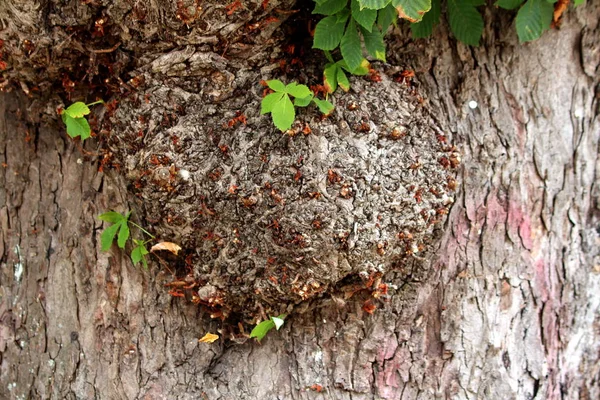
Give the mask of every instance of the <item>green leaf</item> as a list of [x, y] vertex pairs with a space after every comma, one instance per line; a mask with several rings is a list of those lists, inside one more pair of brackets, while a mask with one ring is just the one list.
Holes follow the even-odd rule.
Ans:
[[265, 336], [269, 331], [275, 327], [275, 323], [270, 319], [269, 320], [263, 321], [255, 326], [253, 330], [252, 330], [250, 334], [250, 338], [255, 338], [260, 342]]
[[114, 238], [121, 224], [117, 223], [110, 226], [105, 229], [101, 235], [101, 247], [102, 251], [106, 251], [110, 250], [111, 245]]
[[495, 4], [497, 6], [501, 8], [511, 10], [517, 8], [522, 4], [524, 0], [497, 0]]
[[360, 76], [365, 75], [369, 73], [370, 64], [364, 57], [359, 67], [353, 70], [350, 69], [345, 61], [343, 60], [338, 61], [337, 64], [342, 68], [354, 75]]
[[431, 7], [431, 0], [393, 0], [392, 3], [397, 10], [400, 18], [406, 19], [410, 22], [417, 22], [422, 20], [423, 15], [429, 11]]
[[542, 0], [528, 0], [518, 11], [516, 19], [516, 27], [518, 36], [520, 42], [525, 42], [532, 41], [540, 37], [545, 30], [549, 29], [553, 16], [554, 6], [546, 1]]
[[334, 108], [333, 104], [326, 100], [321, 100], [317, 98], [314, 98], [313, 100], [323, 114], [327, 116], [328, 115], [333, 111], [335, 107]]
[[384, 62], [386, 61], [385, 51], [386, 49], [382, 33], [376, 28], [371, 32], [366, 31], [365, 29], [361, 27], [361, 32], [363, 36], [364, 40], [365, 47], [370, 55], [376, 59], [380, 60]]
[[67, 129], [67, 133], [73, 138], [79, 136], [83, 141], [91, 136], [91, 129], [86, 119], [84, 118], [74, 118], [67, 114], [63, 113], [64, 117], [64, 121]]
[[395, 24], [398, 14], [394, 6], [390, 3], [384, 8], [378, 11], [378, 18], [377, 23], [381, 29], [385, 34], [393, 22]]
[[324, 77], [324, 85], [328, 92], [329, 93], [334, 93], [337, 88], [337, 71], [340, 69], [336, 63], [330, 63], [325, 66], [323, 75]]
[[351, 10], [352, 16], [356, 22], [368, 31], [371, 32], [373, 26], [377, 18], [377, 10], [370, 9], [366, 8], [361, 9], [358, 0], [351, 0]]
[[269, 88], [277, 92], [285, 92], [285, 85], [279, 80], [276, 79], [272, 80], [266, 81]]
[[349, 68], [351, 70], [357, 69], [360, 65], [363, 59], [360, 38], [359, 38], [356, 25], [353, 19], [351, 19], [344, 35], [341, 40], [340, 47], [341, 53]]
[[119, 223], [120, 227], [118, 236], [117, 241], [119, 248], [123, 249], [125, 246], [125, 244], [130, 235], [130, 230], [128, 226], [128, 224], [126, 220], [124, 220]]
[[272, 111], [271, 110], [272, 119], [277, 128], [283, 131], [290, 129], [295, 119], [295, 111], [294, 106], [290, 99], [286, 93], [281, 100], [274, 104]]
[[294, 101], [294, 105], [300, 107], [305, 107], [309, 105], [312, 101], [314, 97], [314, 95], [311, 91], [310, 95], [304, 98], [295, 98]]
[[448, 0], [447, 2], [449, 23], [452, 31], [458, 40], [468, 45], [477, 46], [483, 33], [484, 23], [481, 15], [475, 7], [484, 4], [486, 0]]
[[585, 0], [574, 0], [574, 6], [578, 6], [585, 3]]
[[345, 8], [348, 0], [324, 0], [321, 4], [317, 3], [312, 13], [314, 14], [331, 15], [335, 14]]
[[134, 265], [141, 261], [142, 260], [142, 256], [141, 251], [142, 247], [136, 247], [132, 250], [131, 254], [131, 258]]
[[347, 77], [342, 68], [338, 68], [337, 71], [337, 77], [336, 77], [339, 87], [346, 92], [348, 92], [350, 88], [350, 83]]
[[286, 92], [294, 97], [299, 98], [305, 98], [309, 96], [312, 92], [310, 90], [306, 85], [298, 84], [294, 82], [292, 82], [286, 86]]
[[76, 102], [72, 104], [66, 109], [64, 111], [68, 115], [73, 118], [81, 118], [90, 113], [90, 110], [86, 104], [82, 102]]
[[334, 50], [339, 44], [344, 34], [344, 30], [348, 17], [342, 19], [338, 14], [333, 16], [325, 17], [316, 25], [313, 43], [313, 48], [324, 50]]
[[98, 215], [98, 219], [108, 222], [112, 224], [120, 222], [125, 219], [127, 219], [125, 216], [119, 213], [112, 211]]
[[411, 29], [413, 38], [424, 38], [430, 36], [432, 33], [434, 28], [439, 22], [441, 10], [440, 0], [431, 0], [431, 7], [430, 11], [425, 14], [420, 22], [411, 24]]
[[392, 2], [390, 1], [392, 0], [359, 0], [360, 7], [362, 8], [366, 8], [376, 10], [382, 9]]
[[262, 99], [261, 108], [261, 114], [266, 114], [271, 112], [273, 108], [273, 106], [283, 98], [287, 94], [280, 92], [277, 92], [269, 94]]

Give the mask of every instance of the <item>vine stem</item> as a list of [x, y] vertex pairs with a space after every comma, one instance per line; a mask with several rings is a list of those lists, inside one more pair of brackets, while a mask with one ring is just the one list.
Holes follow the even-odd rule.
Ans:
[[98, 100], [98, 101], [87, 104], [85, 105], [89, 107], [90, 106], [98, 104], [102, 104], [105, 102], [102, 100]]

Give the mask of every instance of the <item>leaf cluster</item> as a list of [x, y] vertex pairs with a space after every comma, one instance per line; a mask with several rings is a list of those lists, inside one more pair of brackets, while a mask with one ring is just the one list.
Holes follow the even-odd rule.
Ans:
[[[129, 220], [131, 212], [123, 214], [113, 211], [109, 211], [98, 216], [99, 220], [112, 224], [105, 229], [101, 235], [101, 247], [102, 251], [109, 251], [116, 236], [117, 244], [119, 248], [124, 249], [127, 241], [130, 237], [130, 230], [129, 223], [141, 229], [146, 234], [153, 238], [153, 236], [133, 222]], [[147, 270], [148, 267], [146, 256], [149, 252], [145, 246], [149, 241], [133, 239], [133, 248], [131, 254], [131, 259], [135, 265], [141, 261]]]
[[104, 101], [100, 100], [99, 101], [88, 104], [81, 102], [76, 102], [72, 104], [62, 112], [61, 116], [62, 120], [66, 127], [68, 135], [73, 138], [78, 137], [83, 141], [91, 136], [91, 129], [89, 124], [85, 117], [90, 113], [89, 106], [101, 103]]
[[256, 325], [254, 329], [251, 331], [250, 338], [256, 338], [259, 342], [265, 337], [268, 332], [274, 328], [278, 330], [283, 326], [286, 314], [282, 314], [277, 317], [272, 317], [268, 320], [263, 321]]
[[[318, 99], [314, 94], [307, 86], [293, 82], [286, 85], [278, 79], [267, 81], [267, 86], [275, 92], [270, 94], [263, 98], [261, 105], [261, 114], [266, 114], [270, 113], [273, 121], [277, 128], [283, 131], [290, 129], [295, 119], [296, 114], [295, 107], [305, 107], [314, 102], [321, 112], [326, 115], [330, 114], [335, 107], [327, 100]], [[292, 103], [292, 96], [294, 99]]]

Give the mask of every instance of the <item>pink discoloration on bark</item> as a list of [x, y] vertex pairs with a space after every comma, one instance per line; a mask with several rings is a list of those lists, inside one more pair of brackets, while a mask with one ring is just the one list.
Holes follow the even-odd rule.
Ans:
[[[379, 366], [376, 378], [376, 382], [379, 396], [384, 399], [395, 399], [399, 398], [403, 386], [409, 379], [409, 368], [411, 364], [411, 358], [410, 351], [405, 348], [398, 348], [397, 343], [394, 339], [394, 343], [388, 343], [378, 354], [378, 362]], [[395, 345], [393, 359], [388, 359], [392, 356], [388, 353]], [[383, 359], [384, 356], [390, 356], [386, 359]]]
[[488, 200], [486, 205], [487, 211], [486, 217], [485, 221], [487, 226], [492, 229], [498, 225], [503, 226], [506, 221], [507, 213], [505, 204], [498, 198], [497, 193], [493, 193]]
[[513, 232], [518, 232], [518, 234], [521, 239], [523, 245], [527, 250], [531, 250], [533, 247], [531, 224], [530, 216], [523, 211], [523, 205], [517, 201], [510, 201], [509, 206], [507, 228]]

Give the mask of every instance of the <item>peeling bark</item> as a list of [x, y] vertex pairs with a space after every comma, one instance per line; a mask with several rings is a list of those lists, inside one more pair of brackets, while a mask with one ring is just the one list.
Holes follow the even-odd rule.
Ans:
[[[222, 326], [197, 307], [168, 295], [163, 285], [172, 279], [167, 270], [134, 268], [124, 252], [101, 253], [97, 244], [101, 226], [95, 216], [109, 208], [129, 208], [127, 178], [114, 171], [104, 174], [65, 137], [61, 127], [42, 114], [44, 103], [13, 94], [2, 94], [0, 128], [0, 244], [0, 398], [161, 398], [420, 399], [443, 398], [592, 399], [600, 397], [600, 280], [598, 176], [600, 28], [600, 5], [591, 3], [568, 14], [562, 26], [530, 44], [519, 46], [505, 14], [489, 9], [483, 46], [474, 50], [451, 41], [444, 25], [430, 41], [411, 43], [392, 37], [389, 58], [397, 65], [411, 65], [418, 73], [419, 90], [426, 95], [427, 107], [436, 110], [436, 122], [463, 151], [459, 193], [435, 249], [423, 264], [424, 276], [391, 270], [383, 279], [398, 285], [393, 296], [370, 316], [361, 307], [370, 294], [362, 292], [343, 302], [328, 299], [312, 302], [310, 312], [295, 313], [277, 334], [271, 334], [259, 345], [255, 343], [233, 344], [219, 341], [209, 345], [196, 341], [206, 332], [215, 332]], [[478, 101], [477, 110], [467, 107], [470, 100]]]

